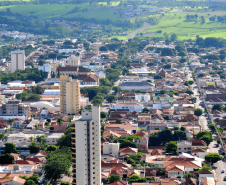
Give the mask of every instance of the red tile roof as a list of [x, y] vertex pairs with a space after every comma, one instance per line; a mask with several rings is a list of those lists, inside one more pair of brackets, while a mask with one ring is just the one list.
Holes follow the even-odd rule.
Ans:
[[163, 155], [163, 152], [165, 151], [158, 149], [154, 149], [156, 150], [153, 150], [151, 154], [152, 156], [157, 155]]
[[134, 151], [134, 149], [130, 147], [125, 147], [127, 148], [121, 148], [119, 152], [120, 153], [132, 153], [136, 154], [138, 152]]
[[31, 161], [35, 163], [42, 163], [42, 160], [39, 158], [26, 158], [27, 161]]
[[48, 154], [42, 150], [39, 151], [39, 152], [34, 155], [36, 155], [40, 153], [41, 154], [45, 156], [49, 155]]
[[127, 181], [119, 180], [120, 181], [116, 181], [110, 184], [111, 185], [127, 185]]
[[103, 168], [107, 168], [120, 167], [126, 167], [127, 169], [128, 166], [122, 163], [101, 163], [101, 167]]
[[18, 160], [17, 159], [16, 164], [34, 164], [34, 162], [25, 160]]
[[12, 153], [9, 154], [12, 155], [14, 157], [14, 161], [15, 160], [20, 157], [20, 154]]

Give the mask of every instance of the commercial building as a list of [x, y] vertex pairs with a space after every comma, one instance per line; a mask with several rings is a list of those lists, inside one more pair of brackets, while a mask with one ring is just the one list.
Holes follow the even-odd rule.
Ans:
[[20, 102], [22, 101], [20, 100], [10, 100], [6, 103], [4, 103], [0, 105], [0, 115], [1, 119], [3, 117], [8, 119], [11, 118], [21, 118], [23, 120], [30, 118], [30, 106]]
[[19, 50], [17, 51], [11, 51], [11, 72], [15, 72], [17, 70], [24, 70], [25, 68], [25, 51], [23, 50]]
[[73, 115], [77, 114], [80, 108], [80, 82], [81, 81], [72, 79], [72, 77], [68, 77], [67, 75], [61, 75], [60, 78], [60, 106], [61, 114], [69, 115]]
[[72, 155], [73, 161], [72, 159], [73, 167], [73, 185], [101, 185], [101, 154], [100, 119], [100, 106], [92, 106], [92, 111], [86, 110], [82, 110], [82, 117], [76, 120], [76, 119], [72, 120]]

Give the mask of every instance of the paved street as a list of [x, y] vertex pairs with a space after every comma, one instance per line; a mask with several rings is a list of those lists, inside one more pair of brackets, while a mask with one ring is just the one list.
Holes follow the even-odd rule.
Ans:
[[[111, 104], [109, 103], [105, 100], [101, 107], [101, 112], [108, 112], [110, 108]], [[122, 81], [123, 80], [119, 80], [115, 82], [114, 81], [114, 86], [119, 86], [119, 85]], [[114, 92], [112, 89], [109, 94], [112, 94]]]
[[[195, 105], [196, 108], [199, 108], [203, 110], [204, 113], [204, 107], [202, 107], [200, 103], [203, 101], [199, 99], [201, 98], [200, 97], [198, 92], [198, 88], [196, 84], [194, 84], [192, 85], [192, 89], [194, 93], [194, 95], [193, 96], [197, 98]], [[202, 130], [206, 130], [210, 131], [208, 127], [207, 119], [206, 118], [208, 117], [205, 117], [205, 113], [201, 116], [200, 117], [200, 123]], [[185, 71], [187, 72], [187, 80], [193, 80], [192, 76], [192, 72], [190, 71], [189, 67], [186, 67]]]
[[[223, 161], [219, 161], [213, 165], [213, 169], [215, 172], [216, 181], [216, 185], [226, 185], [226, 181], [223, 181], [223, 180], [226, 175], [226, 173], [225, 173], [221, 173], [223, 169], [226, 172], [226, 165], [225, 160]], [[213, 143], [212, 141], [208, 147], [210, 151], [208, 152], [221, 154], [222, 150], [221, 145], [218, 146], [216, 140], [217, 138], [215, 134], [213, 136], [214, 140]], [[204, 113], [204, 106], [201, 106], [201, 102], [204, 100], [200, 100], [200, 97], [198, 92], [198, 88], [196, 84], [193, 84], [192, 86], [194, 94], [194, 98], [195, 96], [197, 99], [196, 104], [196, 108], [201, 108], [203, 111]], [[208, 127], [207, 117], [205, 116], [205, 112], [201, 117], [200, 115], [200, 123], [202, 130], [206, 130], [210, 131], [210, 129]], [[187, 73], [187, 80], [193, 80], [192, 78], [192, 74], [188, 66], [187, 68], [187, 65], [185, 70]]]
[[[223, 161], [219, 161], [213, 165], [213, 169], [215, 170], [216, 176], [216, 185], [219, 185], [226, 184], [226, 181], [223, 181], [223, 179], [226, 175], [226, 173], [225, 173], [221, 173], [222, 169], [223, 170], [226, 172], [226, 163]], [[209, 148], [210, 152], [212, 153], [216, 153], [221, 154], [222, 150], [220, 147], [221, 145], [218, 146], [216, 140], [217, 139], [216, 135], [213, 135], [214, 141], [210, 143]]]
[[145, 30], [152, 25], [149, 25], [151, 24], [145, 23], [144, 24], [142, 27], [135, 30], [129, 34], [127, 35], [128, 39], [131, 39], [135, 37], [135, 35]]

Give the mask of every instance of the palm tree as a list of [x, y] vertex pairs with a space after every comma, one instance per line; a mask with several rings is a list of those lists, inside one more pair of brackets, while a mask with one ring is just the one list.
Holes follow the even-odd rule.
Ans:
[[30, 138], [29, 136], [29, 139], [32, 143], [34, 139], [34, 138], [32, 135]]
[[58, 125], [59, 123], [60, 129], [63, 124], [63, 118], [62, 117], [58, 117], [57, 120]]
[[36, 139], [39, 144], [40, 142], [40, 146], [42, 142], [42, 137], [40, 136], [36, 136]]
[[61, 126], [63, 123], [63, 118], [62, 117], [58, 117], [57, 119], [57, 123]]
[[8, 136], [5, 134], [4, 133], [0, 133], [0, 140], [2, 140], [3, 141], [8, 139]]
[[37, 136], [36, 138], [37, 142], [41, 144], [39, 145], [43, 145], [48, 142], [47, 141], [45, 134], [44, 136], [44, 134], [40, 136]]
[[15, 123], [14, 119], [9, 118], [8, 123], [9, 125], [13, 125]]

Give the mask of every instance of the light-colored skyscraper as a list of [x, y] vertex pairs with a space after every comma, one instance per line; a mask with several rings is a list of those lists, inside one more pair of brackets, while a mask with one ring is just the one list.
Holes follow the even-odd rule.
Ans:
[[11, 51], [11, 72], [15, 72], [17, 70], [24, 70], [25, 68], [25, 51], [23, 50], [18, 50], [16, 51]]
[[82, 118], [78, 119], [74, 119], [71, 123], [72, 123], [72, 154], [73, 162], [72, 160], [73, 166], [73, 185], [101, 185], [101, 147], [100, 124], [100, 106], [92, 106], [92, 110], [82, 110]]
[[61, 75], [60, 78], [60, 102], [61, 114], [70, 115], [74, 115], [78, 113], [80, 108], [80, 84], [79, 80], [75, 80], [71, 78], [73, 77], [69, 77], [66, 75]]

